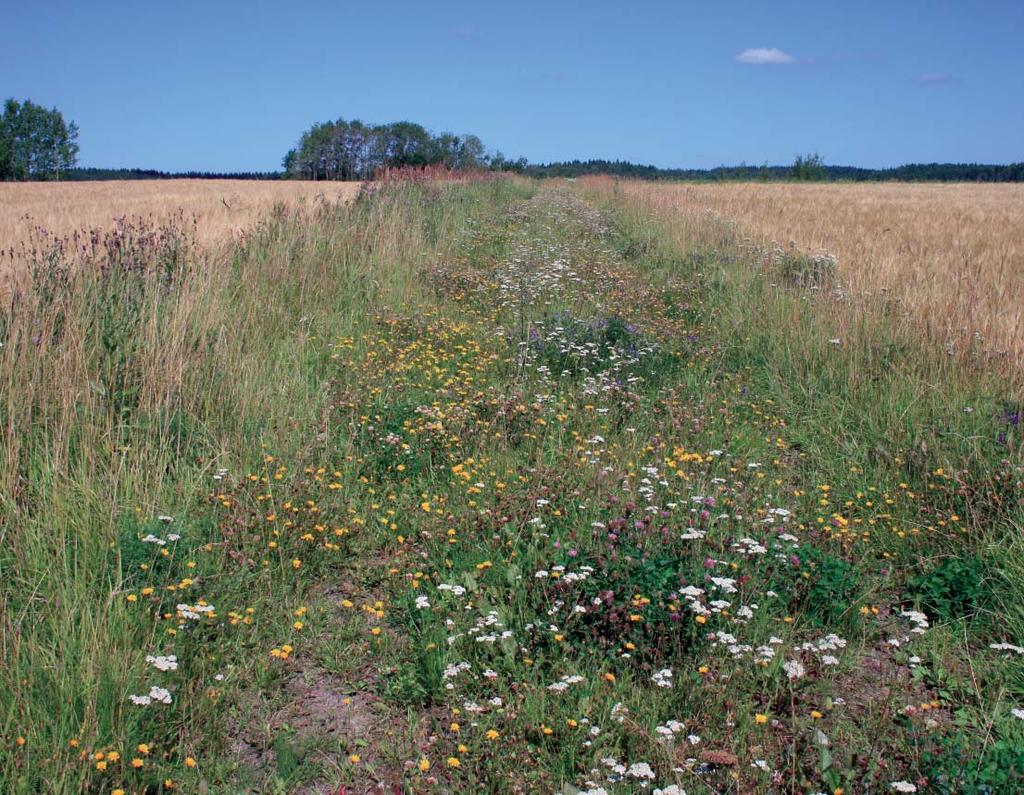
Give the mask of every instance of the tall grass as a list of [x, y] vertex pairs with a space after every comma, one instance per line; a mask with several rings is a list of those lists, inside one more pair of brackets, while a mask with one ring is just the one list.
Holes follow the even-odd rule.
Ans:
[[135, 718], [124, 707], [129, 680], [139, 671], [138, 645], [155, 630], [151, 622], [131, 617], [120, 592], [131, 571], [118, 543], [155, 516], [185, 512], [205, 497], [217, 469], [236, 471], [259, 462], [264, 446], [287, 453], [310, 440], [295, 429], [317, 426], [329, 398], [326, 347], [317, 339], [358, 336], [392, 305], [416, 305], [421, 293], [416, 274], [444, 250], [474, 204], [488, 208], [519, 188], [503, 182], [458, 188], [396, 184], [354, 202], [276, 209], [225, 254], [197, 247], [187, 225], [122, 225], [81, 258], [58, 247], [40, 252], [32, 270], [32, 283], [11, 298], [0, 319], [0, 735], [27, 739], [28, 756], [4, 756], [0, 776], [4, 791], [69, 790], [82, 772], [70, 742], [110, 742], [125, 737]]

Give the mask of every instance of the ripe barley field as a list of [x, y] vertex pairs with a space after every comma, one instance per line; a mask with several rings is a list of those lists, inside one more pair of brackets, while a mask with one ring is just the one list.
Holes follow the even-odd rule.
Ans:
[[106, 232], [114, 227], [116, 219], [125, 218], [151, 226], [172, 222], [191, 227], [190, 235], [198, 244], [208, 247], [226, 243], [264, 216], [278, 203], [289, 206], [320, 201], [332, 202], [349, 200], [359, 191], [359, 184], [337, 182], [170, 179], [49, 183], [32, 182], [20, 183], [0, 182], [0, 285], [17, 276], [24, 267], [27, 249], [37, 249], [55, 238], [66, 238], [95, 230]]
[[[259, 216], [229, 245], [198, 244], [194, 228], [167, 222], [131, 227], [79, 252], [52, 241], [0, 315], [0, 792], [19, 793], [553, 793], [583, 795], [868, 792], [972, 793], [1024, 791], [1024, 399], [991, 360], [949, 356], [916, 319], [850, 295], [838, 263], [764, 245], [675, 187], [494, 178], [451, 183], [391, 181], [344, 202], [305, 202]], [[1013, 234], [977, 219], [975, 241]], [[908, 229], [928, 226], [903, 204]]]
[[[914, 325], [934, 343], [961, 359], [982, 360], [1019, 380], [1024, 366], [1024, 186], [1017, 184], [769, 184], [747, 183], [703, 184], [658, 184], [624, 181], [617, 184], [620, 191], [679, 219], [700, 225], [712, 218], [733, 226], [740, 239], [758, 248], [766, 259], [829, 254], [835, 257], [836, 285], [867, 305], [882, 306]], [[593, 184], [609, 183], [608, 178], [598, 178]]]

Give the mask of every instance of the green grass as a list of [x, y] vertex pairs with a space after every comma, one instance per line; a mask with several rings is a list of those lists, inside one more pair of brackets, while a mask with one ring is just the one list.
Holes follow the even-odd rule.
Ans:
[[[725, 228], [688, 229], [611, 193], [580, 194], [524, 181], [386, 188], [345, 207], [271, 217], [221, 264], [190, 259], [170, 289], [130, 274], [78, 275], [53, 299], [3, 319], [4, 446], [0, 454], [0, 597], [3, 601], [0, 782], [4, 791], [363, 791], [376, 784], [406, 792], [658, 791], [883, 791], [904, 780], [927, 792], [1007, 791], [1020, 786], [1024, 657], [991, 645], [1024, 640], [1020, 429], [1006, 385], [958, 370], [878, 312], [865, 312], [854, 336], [831, 343], [833, 313], [861, 311], [754, 267]], [[128, 700], [155, 685], [169, 689], [172, 703], [136, 706]], [[39, 321], [62, 332], [44, 346], [30, 340]], [[144, 657], [171, 654], [178, 668], [160, 673]]]

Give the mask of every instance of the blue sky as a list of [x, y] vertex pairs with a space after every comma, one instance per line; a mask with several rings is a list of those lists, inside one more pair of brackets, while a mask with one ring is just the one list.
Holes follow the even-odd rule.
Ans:
[[684, 167], [791, 162], [798, 152], [819, 151], [828, 163], [877, 166], [930, 161], [1009, 162], [1024, 160], [1024, 1], [860, 0], [856, 2], [590, 0], [586, 2], [362, 2], [227, 0], [114, 1], [0, 0], [0, 94], [57, 106], [80, 125], [81, 165], [216, 170], [273, 170], [304, 128], [315, 121], [341, 117], [377, 122], [409, 119], [435, 130], [477, 133], [489, 148], [536, 161], [596, 157]]

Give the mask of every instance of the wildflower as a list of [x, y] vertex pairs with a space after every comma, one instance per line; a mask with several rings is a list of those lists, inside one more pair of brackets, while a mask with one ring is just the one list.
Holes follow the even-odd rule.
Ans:
[[143, 767], [145, 763], [144, 760], [138, 757], [136, 757], [131, 760], [131, 766], [136, 769], [139, 769]]
[[913, 793], [918, 791], [916, 785], [906, 781], [897, 781], [890, 784], [891, 789], [898, 792], [905, 793]]
[[496, 740], [499, 736], [499, 732], [493, 729], [489, 729], [485, 735], [488, 740]]
[[147, 755], [150, 753], [150, 749], [149, 745], [145, 743], [142, 743], [137, 746], [137, 750], [140, 754]]
[[806, 673], [806, 670], [801, 662], [797, 660], [793, 660], [785, 663], [783, 667], [787, 675], [788, 679], [792, 681], [801, 677]]
[[146, 661], [162, 672], [177, 670], [178, 664], [176, 655], [159, 656], [147, 655]]
[[358, 764], [361, 760], [360, 754], [352, 753], [348, 758], [351, 764]]
[[192, 757], [186, 757], [185, 762], [186, 767], [191, 768], [196, 768], [197, 764], [196, 760]]
[[421, 772], [426, 772], [430, 769], [431, 765], [430, 761], [425, 757], [423, 757], [419, 760], [418, 767]]
[[767, 715], [758, 712], [755, 716], [755, 723], [760, 724], [765, 724], [769, 721]]
[[459, 759], [455, 757], [449, 757], [447, 760], [447, 765], [452, 768], [457, 768], [461, 767], [461, 763]]
[[654, 771], [648, 763], [644, 762], [639, 762], [631, 765], [627, 771], [627, 775], [640, 779], [653, 780], [655, 777]]
[[613, 683], [617, 680], [614, 674], [610, 672], [603, 674], [603, 678], [608, 682]]

